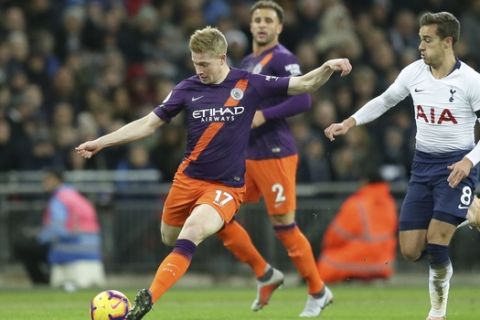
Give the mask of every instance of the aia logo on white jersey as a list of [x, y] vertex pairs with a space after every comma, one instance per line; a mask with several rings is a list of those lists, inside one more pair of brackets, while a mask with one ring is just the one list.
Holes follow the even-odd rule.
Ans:
[[447, 122], [451, 122], [453, 124], [457, 124], [457, 120], [450, 110], [447, 108], [443, 109], [439, 114], [434, 107], [430, 107], [429, 110], [420, 105], [417, 105], [416, 112], [416, 120], [423, 119], [427, 123], [440, 125]]

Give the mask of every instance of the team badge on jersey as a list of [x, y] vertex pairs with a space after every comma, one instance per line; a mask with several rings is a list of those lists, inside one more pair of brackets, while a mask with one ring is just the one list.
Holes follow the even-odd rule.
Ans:
[[244, 95], [244, 91], [239, 88], [233, 88], [230, 93], [231, 98], [238, 101], [242, 99]]
[[450, 93], [451, 95], [449, 99], [449, 102], [453, 102], [454, 100], [454, 95], [456, 92], [456, 90], [452, 89], [450, 89]]
[[252, 73], [256, 74], [260, 74], [260, 71], [261, 73], [263, 67], [261, 63], [257, 63], [254, 68], [253, 67]]

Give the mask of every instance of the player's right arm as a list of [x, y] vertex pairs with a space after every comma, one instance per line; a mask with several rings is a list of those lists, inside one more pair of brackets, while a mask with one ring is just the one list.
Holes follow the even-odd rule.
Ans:
[[383, 93], [379, 96], [371, 100], [353, 114], [353, 115], [339, 123], [333, 123], [324, 130], [324, 133], [330, 141], [334, 141], [336, 136], [345, 134], [352, 128], [357, 125], [360, 125], [368, 123], [376, 119], [382, 115], [392, 107], [396, 105], [401, 101], [410, 93], [407, 84], [408, 78], [407, 73], [404, 69], [392, 85]]
[[288, 95], [296, 95], [306, 93], [313, 93], [326, 83], [334, 72], [337, 71], [341, 72], [342, 77], [347, 75], [352, 71], [352, 67], [348, 59], [344, 58], [337, 59], [332, 59], [327, 61], [321, 66], [301, 76], [291, 77], [289, 82], [288, 89]]
[[159, 127], [166, 122], [153, 112], [151, 112], [143, 117], [127, 124], [117, 130], [91, 141], [84, 142], [74, 149], [81, 156], [85, 158], [90, 158], [101, 150], [106, 147], [122, 144], [141, 139], [152, 134]]

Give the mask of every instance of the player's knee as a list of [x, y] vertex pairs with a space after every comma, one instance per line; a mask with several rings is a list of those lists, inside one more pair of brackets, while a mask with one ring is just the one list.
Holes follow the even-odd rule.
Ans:
[[432, 243], [432, 242], [439, 243], [449, 243], [450, 240], [452, 236], [451, 232], [445, 231], [438, 231], [433, 234], [428, 234], [427, 237], [427, 242]]
[[270, 218], [271, 223], [275, 226], [282, 226], [289, 225], [295, 222], [295, 212], [288, 212], [290, 213], [279, 215], [271, 215]]
[[161, 232], [161, 238], [163, 243], [168, 246], [174, 246], [182, 227], [178, 227], [172, 226], [162, 222], [160, 230]]
[[205, 229], [204, 226], [196, 224], [186, 224], [182, 229], [182, 230], [179, 235], [179, 238], [183, 239], [187, 239], [198, 245], [199, 244], [207, 237], [210, 235]]
[[422, 255], [422, 249], [420, 249], [412, 247], [401, 247], [401, 252], [404, 259], [408, 261], [415, 262], [421, 259]]
[[176, 237], [169, 236], [163, 232], [161, 234], [162, 242], [167, 246], [174, 246], [176, 242]]

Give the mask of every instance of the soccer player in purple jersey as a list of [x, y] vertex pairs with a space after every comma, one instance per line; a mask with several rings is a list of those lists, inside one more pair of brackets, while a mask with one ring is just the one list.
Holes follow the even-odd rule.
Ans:
[[[418, 261], [427, 252], [429, 264], [429, 290], [431, 307], [426, 320], [445, 320], [450, 282], [453, 272], [448, 250], [449, 245], [457, 227], [467, 216], [467, 211], [473, 199], [478, 170], [475, 166], [480, 162], [480, 144], [475, 144], [474, 135], [474, 125], [480, 118], [480, 91], [477, 86], [480, 81], [480, 74], [455, 57], [453, 46], [460, 36], [460, 23], [450, 12], [422, 14], [419, 31], [420, 41], [419, 49], [421, 58], [403, 69], [393, 84], [381, 95], [370, 101], [342, 123], [335, 123], [325, 129], [325, 135], [333, 141], [336, 136], [346, 134], [353, 126], [367, 123], [377, 118], [410, 94], [413, 100], [417, 129], [415, 154], [412, 166], [411, 176], [401, 210], [399, 228], [399, 241], [402, 254], [407, 260]], [[471, 210], [475, 211], [476, 202]]]
[[[310, 109], [311, 101], [309, 94], [304, 95], [271, 97], [262, 101], [255, 113], [247, 149], [246, 174], [245, 180], [246, 188], [245, 202], [257, 202], [263, 197], [276, 237], [281, 241], [298, 272], [306, 282], [308, 289], [308, 298], [300, 317], [314, 317], [319, 315], [322, 309], [332, 301], [333, 295], [323, 282], [318, 272], [310, 243], [295, 223], [296, 195], [296, 175], [298, 156], [294, 138], [290, 131], [286, 118]], [[251, 16], [250, 29], [253, 40], [253, 52], [243, 59], [241, 67], [255, 74], [260, 74], [283, 77], [301, 75], [298, 59], [279, 42], [279, 36], [282, 31], [284, 12], [280, 5], [270, 0], [256, 1], [250, 10]], [[252, 305], [252, 310], [256, 311], [262, 309], [268, 302], [271, 294], [283, 281], [283, 274], [275, 269], [265, 275], [263, 270], [270, 267], [256, 250], [251, 241], [242, 241], [244, 234], [236, 221], [225, 226], [218, 234], [228, 249], [240, 260], [249, 264], [257, 277], [257, 296]]]
[[326, 61], [323, 65], [302, 76], [292, 77], [263, 76], [232, 68], [227, 63], [227, 43], [223, 34], [216, 28], [207, 27], [195, 32], [190, 39], [189, 46], [196, 75], [180, 82], [157, 108], [147, 115], [95, 140], [82, 143], [76, 149], [79, 155], [89, 158], [104, 148], [140, 139], [152, 134], [157, 128], [168, 122], [182, 110], [187, 113], [187, 144], [184, 158], [177, 171], [163, 208], [161, 231], [163, 242], [168, 245], [174, 245], [174, 249], [161, 263], [149, 288], [140, 290], [136, 295], [134, 306], [126, 316], [126, 320], [137, 320], [142, 318], [160, 297], [184, 275], [188, 268], [196, 248], [207, 237], [218, 232], [227, 223], [231, 221], [243, 199], [244, 191], [245, 157], [250, 128], [256, 109], [264, 99], [274, 96], [296, 95], [315, 91], [325, 83], [335, 71], [340, 71], [342, 76], [348, 75], [352, 69], [348, 59], [335, 59]]

